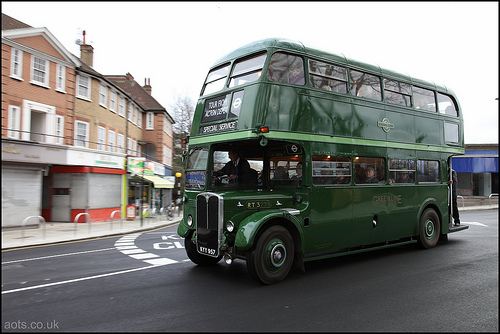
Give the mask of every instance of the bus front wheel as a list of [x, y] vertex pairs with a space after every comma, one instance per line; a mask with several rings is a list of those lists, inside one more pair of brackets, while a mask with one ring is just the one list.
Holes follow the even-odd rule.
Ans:
[[418, 243], [420, 247], [426, 249], [431, 248], [436, 246], [439, 240], [441, 227], [440, 220], [438, 215], [434, 210], [429, 208], [424, 211], [420, 219], [419, 226], [419, 234]]
[[247, 266], [249, 271], [255, 279], [265, 284], [272, 284], [282, 281], [287, 275], [292, 267], [294, 255], [294, 249], [293, 240], [288, 230], [279, 224], [268, 228], [260, 235], [254, 246], [247, 256]]

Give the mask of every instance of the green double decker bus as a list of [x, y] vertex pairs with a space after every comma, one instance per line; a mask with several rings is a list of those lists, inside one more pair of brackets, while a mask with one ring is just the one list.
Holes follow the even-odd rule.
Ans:
[[439, 240], [446, 240], [449, 233], [464, 230], [468, 226], [453, 226], [451, 216], [451, 192], [448, 184], [451, 156], [464, 153], [462, 110], [455, 95], [449, 88], [392, 71], [305, 46], [300, 42], [282, 39], [265, 39], [244, 46], [219, 59], [209, 71], [197, 103], [185, 154], [186, 172], [183, 213], [177, 232], [185, 241], [185, 249], [190, 260], [199, 265], [214, 265], [223, 258], [228, 265], [237, 259], [245, 260], [251, 276], [266, 285], [282, 281], [292, 268], [304, 270], [304, 262], [413, 243], [425, 248], [435, 247]]

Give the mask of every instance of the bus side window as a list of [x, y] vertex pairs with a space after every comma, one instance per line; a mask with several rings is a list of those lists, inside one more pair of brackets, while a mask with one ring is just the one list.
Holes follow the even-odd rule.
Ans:
[[443, 114], [454, 116], [458, 116], [457, 109], [455, 104], [453, 100], [450, 96], [439, 93], [437, 93], [438, 99], [438, 108], [440, 113]]
[[381, 82], [379, 77], [377, 76], [366, 73], [353, 70], [350, 70], [350, 76], [351, 84], [350, 91], [352, 95], [359, 97], [380, 101], [382, 100], [381, 95]]
[[428, 111], [435, 112], [436, 110], [436, 105], [435, 101], [434, 92], [433, 91], [413, 86], [413, 95], [415, 107], [418, 110]]
[[440, 181], [439, 172], [439, 161], [417, 160], [417, 179], [419, 183], [425, 183], [429, 182], [432, 183], [436, 183]]
[[316, 155], [312, 157], [313, 163], [313, 184], [318, 185], [349, 185], [351, 182], [351, 165], [349, 157], [335, 157], [320, 155]]
[[404, 159], [389, 159], [389, 183], [415, 183], [415, 164], [414, 160]]
[[354, 162], [355, 184], [385, 184], [385, 158], [356, 157]]
[[305, 85], [304, 67], [304, 63], [301, 57], [288, 54], [280, 52], [276, 52], [271, 58], [268, 68], [267, 72], [267, 76], [269, 80], [277, 82], [288, 83], [298, 85]]

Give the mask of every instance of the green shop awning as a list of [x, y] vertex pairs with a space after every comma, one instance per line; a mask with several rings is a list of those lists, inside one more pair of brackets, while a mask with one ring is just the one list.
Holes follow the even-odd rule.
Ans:
[[158, 176], [150, 175], [146, 175], [136, 174], [135, 176], [142, 178], [154, 184], [154, 188], [174, 188], [174, 183], [162, 178]]

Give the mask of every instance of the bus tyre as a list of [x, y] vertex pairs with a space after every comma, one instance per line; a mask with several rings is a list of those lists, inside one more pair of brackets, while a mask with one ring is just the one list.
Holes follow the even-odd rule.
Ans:
[[439, 240], [440, 236], [441, 226], [439, 218], [435, 210], [429, 208], [424, 211], [420, 219], [419, 226], [419, 234], [418, 243], [420, 247], [426, 249], [431, 248], [436, 246]]
[[249, 253], [247, 257], [247, 267], [252, 276], [257, 280], [265, 284], [272, 284], [282, 281], [288, 274], [293, 264], [294, 250], [293, 240], [288, 230], [282, 226], [276, 225], [268, 228], [262, 233]]
[[221, 260], [222, 256], [222, 255], [218, 257], [212, 257], [208, 256], [198, 253], [197, 249], [196, 248], [196, 244], [192, 242], [191, 237], [191, 235], [189, 235], [185, 238], [184, 243], [185, 247], [188, 258], [194, 263], [198, 265], [203, 266], [213, 265], [217, 263]]

